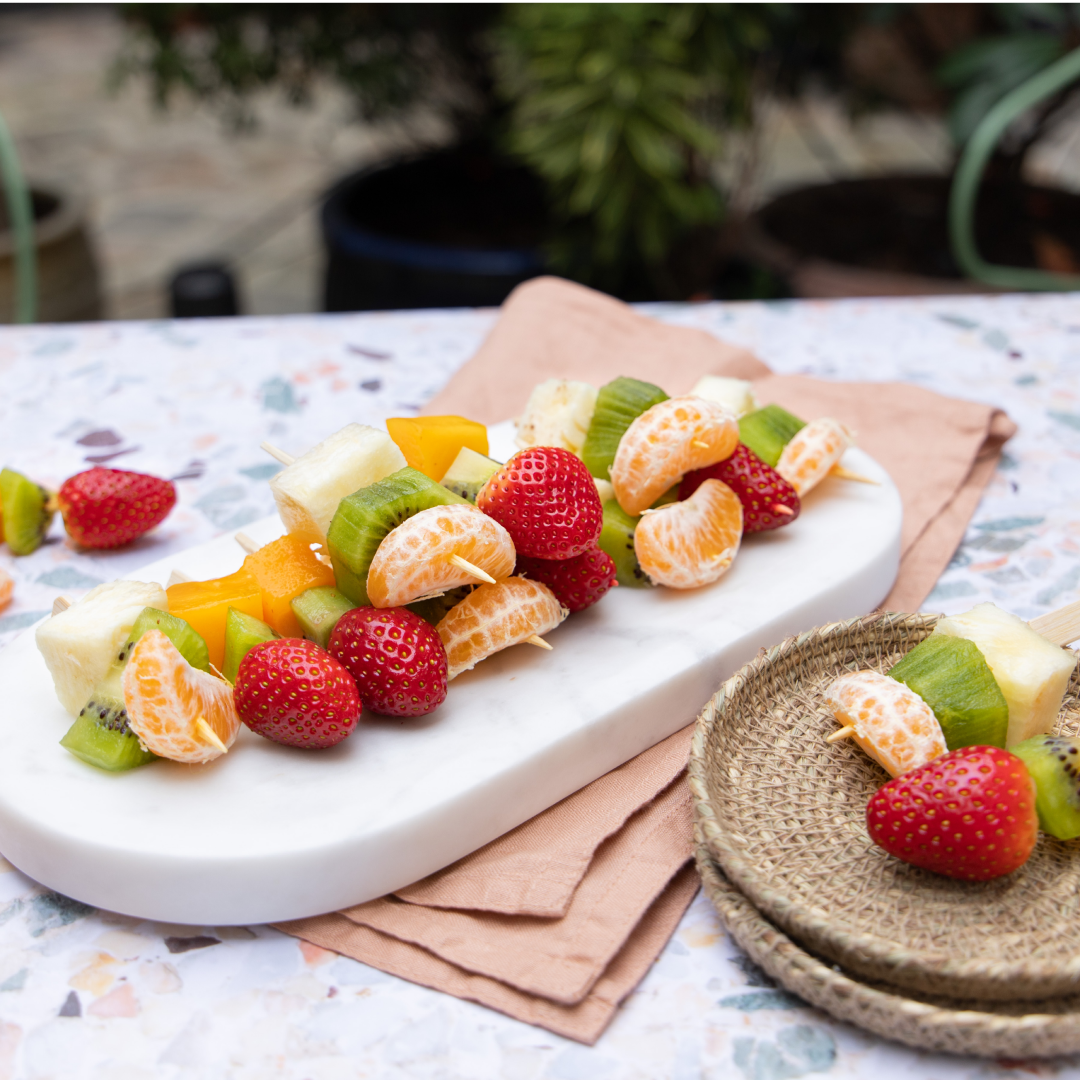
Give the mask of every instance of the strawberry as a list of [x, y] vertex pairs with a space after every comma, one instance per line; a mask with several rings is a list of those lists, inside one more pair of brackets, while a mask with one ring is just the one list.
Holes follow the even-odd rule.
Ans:
[[361, 712], [361, 704], [356, 685], [340, 662], [313, 642], [296, 638], [282, 638], [262, 642], [251, 648], [240, 663], [234, 690], [234, 701], [239, 718], [257, 734], [284, 745], [312, 749], [328, 748], [341, 742], [355, 729]]
[[731, 457], [714, 465], [686, 474], [680, 484], [679, 499], [686, 500], [706, 478], [718, 479], [731, 487], [743, 505], [744, 520], [743, 529], [744, 534], [773, 529], [789, 524], [798, 517], [801, 507], [800, 499], [793, 486], [740, 442]]
[[866, 813], [869, 836], [888, 852], [909, 863], [951, 877], [976, 881], [987, 880], [1008, 874], [1026, 862], [1035, 844], [1038, 824], [1034, 782], [1020, 757], [992, 746], [973, 746], [952, 751], [885, 784], [869, 801]]
[[129, 471], [95, 467], [67, 479], [58, 492], [57, 499], [67, 531], [73, 540], [82, 547], [100, 549], [114, 548], [128, 543], [153, 528], [165, 518], [176, 502], [176, 489], [171, 482], [157, 477]]
[[565, 560], [540, 559], [519, 555], [514, 573], [528, 577], [547, 586], [562, 606], [573, 612], [582, 610], [597, 602], [616, 582], [616, 566], [610, 555], [598, 548], [593, 548], [580, 555]]
[[444, 701], [447, 693], [448, 667], [445, 649], [437, 632], [429, 623], [405, 608], [378, 608], [363, 606], [348, 611], [337, 621], [328, 648], [355, 680], [363, 703], [372, 712], [384, 715], [413, 717], [428, 714]]
[[508, 530], [519, 555], [552, 560], [573, 558], [595, 547], [602, 527], [603, 511], [594, 481], [582, 461], [565, 449], [539, 446], [531, 447], [516, 454], [489, 479], [477, 496], [476, 505]]

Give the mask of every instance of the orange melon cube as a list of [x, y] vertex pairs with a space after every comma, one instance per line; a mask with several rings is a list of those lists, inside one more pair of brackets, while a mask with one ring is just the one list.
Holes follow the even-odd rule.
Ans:
[[386, 421], [388, 433], [404, 455], [408, 464], [437, 482], [441, 481], [462, 448], [466, 447], [486, 456], [489, 448], [486, 427], [480, 423], [457, 416], [423, 416], [411, 418], [391, 418]]
[[262, 593], [255, 575], [249, 569], [243, 568], [232, 575], [206, 581], [177, 583], [167, 589], [169, 612], [187, 621], [204, 639], [208, 649], [210, 662], [219, 670], [223, 668], [225, 632], [227, 613], [230, 606], [257, 619], [263, 619]]
[[282, 637], [303, 637], [302, 630], [289, 602], [308, 588], [320, 586], [335, 586], [334, 570], [320, 561], [310, 547], [306, 539], [290, 534], [273, 541], [247, 557], [243, 565], [257, 580], [262, 596], [262, 620]]

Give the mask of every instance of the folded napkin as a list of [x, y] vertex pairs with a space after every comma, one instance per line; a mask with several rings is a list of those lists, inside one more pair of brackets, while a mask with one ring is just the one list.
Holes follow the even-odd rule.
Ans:
[[[690, 864], [692, 810], [684, 775], [692, 729], [686, 728], [451, 867], [387, 897], [328, 915], [281, 924], [282, 930], [402, 977], [468, 999], [585, 1043], [593, 1043], [667, 942], [697, 890], [697, 879]], [[858, 443], [890, 472], [903, 498], [904, 520], [900, 574], [883, 607], [915, 611], [950, 560], [1014, 425], [998, 410], [901, 384], [825, 382], [801, 376], [776, 376], [750, 353], [701, 331], [662, 325], [603, 295], [559, 279], [539, 278], [518, 288], [505, 303], [502, 316], [478, 352], [423, 411], [429, 414], [461, 413], [490, 424], [518, 413], [536, 383], [556, 376], [601, 384], [621, 374], [656, 382], [674, 394], [688, 391], [703, 373], [750, 378], [762, 403], [775, 402], [806, 418], [832, 415], [856, 431]]]

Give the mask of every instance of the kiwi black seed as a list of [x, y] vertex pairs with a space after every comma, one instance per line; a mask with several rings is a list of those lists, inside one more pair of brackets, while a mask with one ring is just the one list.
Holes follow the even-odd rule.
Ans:
[[1022, 759], [1035, 782], [1037, 791], [1036, 808], [1041, 829], [1058, 839], [1067, 840], [1080, 836], [1080, 739], [1065, 736], [1039, 735], [1010, 747], [1010, 751]]

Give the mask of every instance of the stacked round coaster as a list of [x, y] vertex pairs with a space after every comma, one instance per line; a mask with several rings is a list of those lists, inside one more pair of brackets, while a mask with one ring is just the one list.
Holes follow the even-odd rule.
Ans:
[[[811, 630], [763, 653], [726, 682], [699, 717], [691, 752], [690, 779], [695, 803], [698, 863], [706, 888], [736, 941], [778, 982], [813, 1005], [876, 1033], [924, 1048], [988, 1056], [1047, 1056], [1080, 1051], [1080, 841], [1062, 843], [1042, 834], [1025, 867], [1004, 878], [977, 884], [956, 881], [904, 864], [871, 843], [865, 827], [865, 803], [889, 777], [850, 740], [829, 744], [824, 739], [838, 727], [824, 701], [824, 689], [840, 672], [871, 669], [884, 672], [933, 630], [935, 616], [877, 614]], [[1080, 675], [1074, 672], [1057, 730], [1069, 734], [1080, 733]]]

